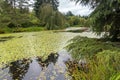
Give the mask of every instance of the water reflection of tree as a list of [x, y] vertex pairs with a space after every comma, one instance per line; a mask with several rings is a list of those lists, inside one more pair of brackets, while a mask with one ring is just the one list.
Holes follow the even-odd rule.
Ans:
[[31, 61], [30, 59], [24, 59], [22, 60], [18, 60], [14, 62], [12, 62], [10, 67], [9, 71], [11, 74], [12, 79], [14, 80], [18, 79], [16, 80], [22, 80], [24, 76], [27, 72], [29, 68], [29, 63], [30, 65]]
[[43, 67], [41, 68], [45, 67], [48, 67], [49, 64], [52, 63], [55, 65], [55, 63], [56, 63], [59, 56], [59, 54], [53, 53], [51, 53], [45, 61], [44, 60], [43, 62], [41, 57], [37, 57], [37, 58], [38, 63]]

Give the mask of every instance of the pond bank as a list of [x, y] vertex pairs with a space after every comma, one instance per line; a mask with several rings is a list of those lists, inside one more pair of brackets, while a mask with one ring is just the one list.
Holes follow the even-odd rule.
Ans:
[[120, 77], [120, 60], [119, 62], [120, 58], [120, 43], [117, 43], [108, 41], [106, 42], [100, 39], [93, 38], [89, 38], [78, 36], [76, 37], [75, 38], [71, 40], [71, 42], [67, 47], [68, 50], [71, 51], [71, 54], [74, 59], [74, 61], [68, 61], [67, 63], [67, 67], [71, 70], [68, 70], [72, 76], [74, 80], [118, 80], [120, 79], [119, 75]]

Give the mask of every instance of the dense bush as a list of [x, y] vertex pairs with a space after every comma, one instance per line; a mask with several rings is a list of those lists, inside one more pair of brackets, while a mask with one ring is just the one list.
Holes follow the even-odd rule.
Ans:
[[71, 27], [72, 26], [85, 27], [90, 27], [90, 20], [87, 18], [76, 16], [66, 16], [67, 20]]

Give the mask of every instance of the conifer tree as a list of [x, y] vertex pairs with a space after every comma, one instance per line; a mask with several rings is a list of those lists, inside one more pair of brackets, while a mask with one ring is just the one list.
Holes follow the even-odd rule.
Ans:
[[104, 32], [109, 32], [109, 35], [108, 35], [111, 40], [114, 41], [118, 40], [118, 39], [120, 35], [120, 0], [72, 0], [75, 1], [78, 3], [80, 3], [84, 5], [91, 5], [91, 8], [95, 9], [94, 10], [90, 16], [93, 24], [92, 26], [93, 30], [94, 31], [100, 34], [101, 32], [106, 31]]

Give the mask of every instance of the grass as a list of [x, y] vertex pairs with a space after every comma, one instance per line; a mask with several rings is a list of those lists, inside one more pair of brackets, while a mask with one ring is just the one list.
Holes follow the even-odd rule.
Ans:
[[[69, 64], [68, 66], [70, 68], [74, 70], [71, 72], [70, 73], [73, 77], [74, 80], [113, 80], [111, 79], [115, 80], [119, 80], [120, 79], [119, 75], [118, 75], [120, 71], [120, 50], [117, 43], [117, 45], [114, 44], [116, 43], [108, 42], [103, 42], [103, 41], [99, 39], [89, 38], [77, 36], [78, 37], [73, 38], [70, 42], [70, 43], [67, 47], [67, 48], [71, 53], [71, 54], [73, 57], [76, 63], [72, 62], [73, 63], [71, 65], [75, 65], [71, 67], [70, 66]], [[85, 63], [79, 62], [81, 60], [84, 59], [86, 62]], [[113, 79], [114, 75], [116, 79]], [[68, 64], [72, 63], [71, 62], [69, 63]], [[116, 75], [118, 76], [116, 78]], [[75, 67], [76, 66], [78, 67]]]
[[44, 27], [43, 27], [31, 26], [33, 27], [29, 27], [23, 28], [24, 27], [14, 28], [10, 28], [6, 27], [0, 30], [0, 33], [10, 33], [23, 32], [30, 32], [41, 31], [45, 30]]
[[80, 25], [72, 25], [72, 27], [89, 27], [84, 25], [78, 24]]
[[39, 31], [43, 31], [44, 29], [44, 27], [34, 27], [36, 26], [33, 27], [21, 28], [16, 29], [12, 32], [28, 32]]

